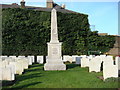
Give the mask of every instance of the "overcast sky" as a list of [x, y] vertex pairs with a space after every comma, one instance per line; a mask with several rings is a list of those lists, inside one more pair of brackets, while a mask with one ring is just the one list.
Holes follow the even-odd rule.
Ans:
[[[107, 33], [113, 35], [118, 35], [118, 1], [120, 0], [84, 0], [84, 3], [83, 0], [54, 0], [55, 3], [56, 1], [59, 5], [64, 4], [65, 4], [67, 9], [75, 11], [81, 13], [87, 14], [88, 16], [90, 25], [95, 28], [92, 30], [95, 30], [99, 31], [99, 33]], [[26, 5], [32, 6], [36, 6], [45, 7], [46, 5], [46, 0], [33, 0], [35, 1], [29, 0], [24, 0], [26, 1]], [[2, 3], [6, 4], [17, 3], [19, 4], [20, 2], [20, 0], [2, 0]]]

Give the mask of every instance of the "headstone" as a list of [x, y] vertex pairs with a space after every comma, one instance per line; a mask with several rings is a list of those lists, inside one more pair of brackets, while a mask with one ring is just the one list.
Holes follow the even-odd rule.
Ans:
[[35, 61], [34, 56], [30, 56], [32, 59], [32, 63], [36, 62]]
[[103, 65], [103, 74], [104, 80], [108, 78], [114, 77], [117, 78], [118, 76], [118, 66], [116, 65], [114, 65], [113, 60], [109, 55], [109, 57], [107, 56], [108, 57], [104, 60]]
[[18, 58], [25, 58], [25, 56], [18, 56]]
[[5, 60], [9, 65], [9, 62], [14, 62], [15, 60], [15, 59], [11, 57], [9, 57], [5, 58], [4, 62]]
[[79, 55], [82, 57], [88, 57], [85, 55]]
[[76, 57], [78, 57], [78, 55], [72, 55], [72, 62], [76, 62]]
[[2, 68], [0, 66], [0, 80], [2, 80]]
[[7, 66], [6, 65], [6, 63], [2, 61], [0, 63], [0, 68]]
[[16, 56], [8, 56], [14, 59], [16, 59]]
[[108, 62], [108, 65], [113, 65], [113, 56], [107, 56], [101, 59], [104, 59], [101, 61], [105, 62], [103, 63], [107, 65]]
[[21, 75], [24, 70], [23, 63], [25, 62], [19, 61], [15, 62], [10, 62], [10, 65], [14, 65], [15, 69], [15, 74], [17, 74]]
[[106, 55], [99, 55], [102, 57], [106, 57]]
[[100, 56], [95, 56], [97, 57], [92, 58], [89, 63], [89, 72], [93, 72], [92, 71], [96, 72], [100, 72], [101, 66], [102, 61]]
[[81, 67], [89, 67], [89, 58], [87, 57], [82, 57], [81, 60]]
[[118, 67], [115, 65], [109, 65], [111, 66], [107, 65], [104, 65], [103, 68], [103, 74], [104, 80], [108, 78], [114, 77], [117, 78], [118, 76]]
[[81, 58], [83, 57], [76, 57], [76, 64], [81, 64]]
[[0, 57], [4, 60], [7, 56], [2, 56]]
[[61, 53], [62, 55], [61, 48], [62, 43], [59, 42], [58, 38], [57, 23], [57, 16], [56, 9], [53, 8], [52, 10], [51, 17], [51, 38], [50, 43], [46, 43], [48, 44], [48, 58], [46, 64], [44, 66], [44, 70], [66, 70], [66, 66], [63, 62], [61, 58], [62, 58]]
[[65, 62], [69, 61], [71, 64], [73, 60], [72, 56], [67, 55], [63, 55], [63, 62]]
[[28, 59], [30, 57], [32, 59], [32, 63], [34, 63], [35, 62], [34, 57], [34, 56], [28, 56]]
[[12, 69], [11, 70], [13, 75], [14, 74], [16, 73], [15, 66], [16, 65], [12, 65], [10, 64], [5, 67]]
[[19, 57], [17, 62], [22, 63], [24, 69], [28, 69], [29, 63], [29, 58], [25, 57], [20, 57], [20, 59]]
[[9, 62], [10, 61], [4, 60], [2, 63], [2, 67], [6, 66], [4, 67], [6, 67], [7, 64], [8, 66]]
[[11, 80], [15, 80], [15, 75], [16, 71], [15, 70], [15, 66], [13, 65], [7, 65], [6, 68], [10, 68], [11, 69], [11, 73], [12, 75]]
[[118, 73], [120, 76], [120, 57], [115, 57], [115, 61], [118, 68]]
[[37, 56], [37, 61], [39, 64], [43, 64], [43, 56]]
[[12, 72], [10, 68], [6, 67], [7, 68], [2, 68], [2, 80], [5, 80], [12, 81], [13, 77], [12, 79]]
[[118, 66], [118, 70], [120, 70], [120, 57], [115, 57], [116, 65]]
[[29, 65], [32, 65], [33, 61], [33, 57], [29, 56], [28, 57], [27, 56]]

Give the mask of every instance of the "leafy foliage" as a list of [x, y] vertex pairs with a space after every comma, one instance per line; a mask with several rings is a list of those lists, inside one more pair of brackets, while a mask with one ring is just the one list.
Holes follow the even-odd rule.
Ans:
[[[47, 55], [47, 42], [51, 41], [50, 40], [50, 27], [51, 19], [50, 12], [38, 11], [24, 9], [16, 8], [12, 8], [14, 9], [7, 8], [9, 9], [3, 9], [3, 17], [2, 28], [3, 26], [2, 35], [2, 47], [3, 55]], [[98, 36], [98, 34], [99, 33], [90, 31], [88, 19], [88, 16], [83, 14], [69, 13], [62, 13], [58, 12], [58, 28], [59, 38], [60, 42], [63, 42], [62, 47], [63, 54], [73, 55], [74, 54], [79, 54], [77, 55], [83, 54], [87, 54], [87, 51], [92, 50], [99, 50], [103, 52], [105, 52], [109, 50], [113, 46], [115, 39], [111, 36]]]

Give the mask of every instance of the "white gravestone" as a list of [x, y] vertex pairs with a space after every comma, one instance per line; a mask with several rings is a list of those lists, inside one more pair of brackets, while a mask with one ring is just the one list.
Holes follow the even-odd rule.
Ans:
[[[34, 63], [34, 56], [29, 56], [27, 57], [32, 59], [30, 60], [29, 65], [31, 63], [31, 66], [33, 62]], [[32, 61], [32, 62], [31, 62], [31, 61]]]
[[72, 56], [67, 55], [63, 55], [63, 62], [65, 62], [69, 61], [71, 64], [73, 60]]
[[35, 61], [34, 56], [27, 56], [32, 58], [32, 63], [36, 62]]
[[120, 70], [120, 57], [115, 57], [115, 60], [118, 67], [118, 70]]
[[43, 56], [37, 56], [37, 61], [39, 64], [43, 64]]
[[82, 57], [81, 60], [81, 67], [89, 67], [89, 58], [87, 57]]
[[8, 56], [14, 59], [16, 59], [16, 56]]
[[3, 60], [8, 57], [6, 56], [2, 56], [1, 57]]
[[101, 66], [102, 61], [100, 56], [95, 56], [97, 57], [92, 58], [89, 63], [89, 72], [93, 72], [92, 71], [96, 72], [100, 72]]
[[14, 65], [15, 69], [15, 74], [17, 74], [21, 75], [24, 70], [23, 63], [22, 61], [18, 61], [16, 62], [10, 62], [10, 65]]
[[53, 8], [51, 12], [51, 38], [50, 43], [46, 43], [48, 44], [48, 57], [47, 61], [44, 65], [44, 70], [66, 70], [66, 65], [63, 63], [61, 53], [62, 55], [61, 47], [62, 43], [59, 42], [58, 38], [57, 23], [57, 16], [56, 9]]
[[12, 75], [12, 79], [10, 80], [15, 80], [15, 75], [16, 71], [15, 70], [15, 66], [13, 65], [7, 65], [6, 68], [10, 68], [11, 70]]
[[118, 76], [118, 66], [113, 64], [113, 59], [112, 58], [107, 56], [106, 58], [108, 59], [104, 59], [103, 66], [103, 74], [104, 80], [108, 78], [114, 77], [117, 78]]
[[2, 68], [0, 66], [0, 80], [2, 80]]
[[18, 56], [18, 58], [25, 58], [25, 56]]
[[120, 73], [120, 57], [115, 57], [115, 61], [118, 68], [118, 76]]
[[29, 63], [29, 58], [25, 58], [27, 57], [23, 58], [25, 57], [21, 58], [23, 57], [19, 58], [18, 57], [18, 61], [22, 62], [22, 64], [24, 69], [28, 69]]
[[28, 64], [31, 65], [32, 65], [33, 61], [33, 58], [30, 56], [27, 57], [28, 61]]
[[76, 57], [78, 57], [78, 55], [72, 55], [72, 62], [76, 62]]
[[6, 63], [2, 61], [1, 63], [0, 61], [0, 68], [4, 67], [5, 68], [6, 67]]
[[13, 78], [11, 68], [7, 67], [6, 68], [2, 68], [2, 80], [5, 80], [12, 81]]
[[108, 65], [113, 65], [113, 56], [107, 56], [101, 59], [103, 60], [101, 61], [105, 62], [103, 63], [107, 65], [108, 62]]
[[4, 65], [1, 66], [5, 66], [9, 64], [9, 61], [5, 60], [1, 63]]

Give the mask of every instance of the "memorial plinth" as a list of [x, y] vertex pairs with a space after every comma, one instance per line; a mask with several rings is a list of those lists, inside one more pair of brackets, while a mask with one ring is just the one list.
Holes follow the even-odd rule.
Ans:
[[48, 47], [48, 57], [46, 61], [46, 64], [44, 66], [44, 70], [66, 70], [66, 65], [63, 63], [61, 53], [62, 55], [61, 48], [62, 43], [60, 41], [59, 43], [58, 37], [57, 22], [57, 16], [56, 9], [53, 8], [51, 12], [51, 38], [50, 43], [47, 43]]

